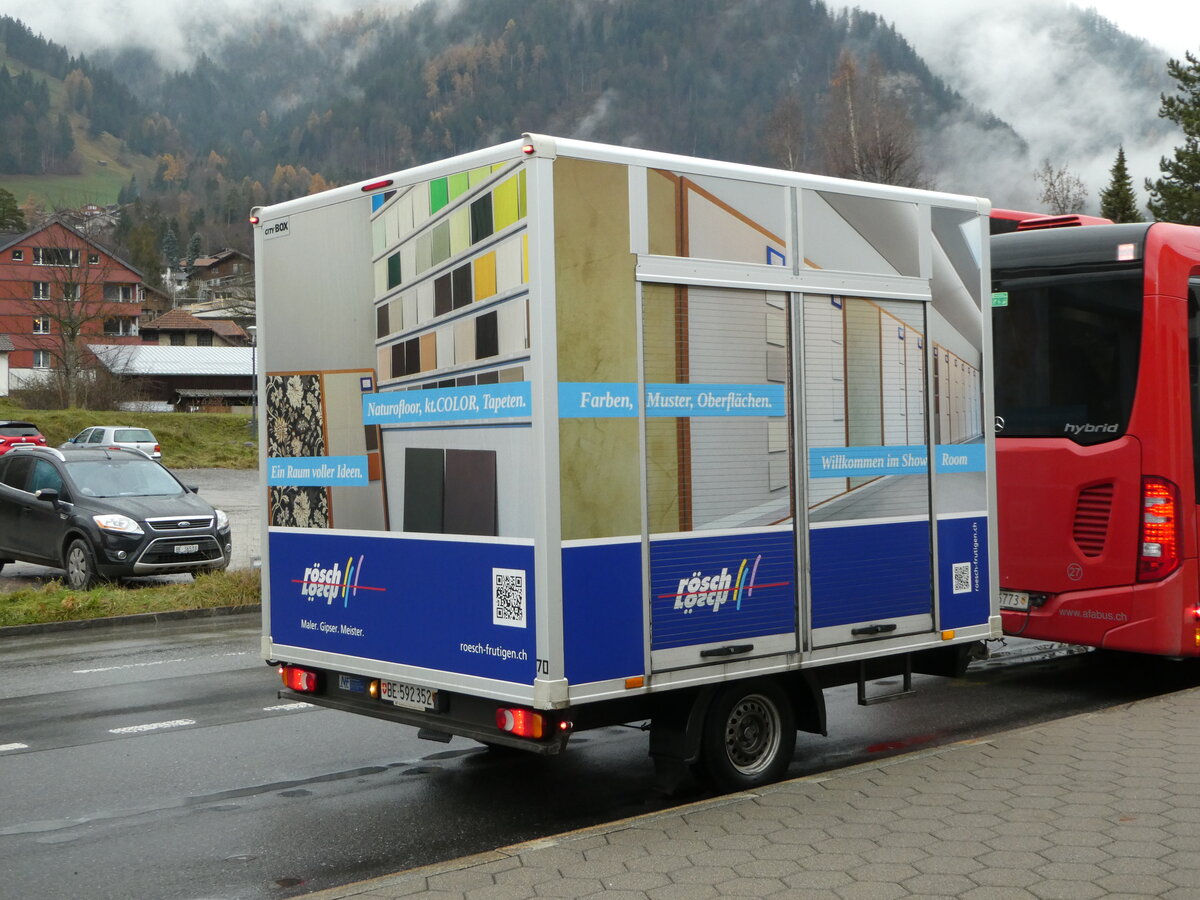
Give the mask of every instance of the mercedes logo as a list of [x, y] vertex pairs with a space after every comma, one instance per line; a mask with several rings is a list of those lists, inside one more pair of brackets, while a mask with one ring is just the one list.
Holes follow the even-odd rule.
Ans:
[[1001, 416], [997, 415], [995, 418], [995, 432], [1000, 432], [1004, 430], [1005, 424], [1005, 419]]

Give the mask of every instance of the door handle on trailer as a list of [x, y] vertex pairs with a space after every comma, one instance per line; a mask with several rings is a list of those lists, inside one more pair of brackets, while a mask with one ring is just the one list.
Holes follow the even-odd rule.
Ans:
[[708, 649], [701, 651], [701, 657], [721, 657], [750, 652], [754, 649], [754, 644], [740, 644]]
[[851, 636], [865, 636], [878, 635], [896, 630], [897, 626], [894, 622], [889, 624], [875, 624], [852, 629]]

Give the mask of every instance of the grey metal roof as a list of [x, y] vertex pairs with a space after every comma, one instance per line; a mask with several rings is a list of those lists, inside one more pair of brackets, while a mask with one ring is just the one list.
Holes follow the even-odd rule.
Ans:
[[169, 346], [149, 344], [135, 345], [105, 345], [91, 344], [90, 348], [107, 368], [118, 374], [179, 376], [190, 375], [239, 375], [250, 376], [253, 372], [253, 347], [223, 347]]
[[10, 336], [7, 334], [0, 334], [0, 352], [7, 352], [15, 350], [15, 347], [11, 340]]
[[176, 388], [176, 393], [182, 397], [200, 398], [219, 397], [229, 397], [248, 398], [253, 397], [254, 393], [253, 389], [246, 389], [230, 388], [226, 389], [218, 388]]

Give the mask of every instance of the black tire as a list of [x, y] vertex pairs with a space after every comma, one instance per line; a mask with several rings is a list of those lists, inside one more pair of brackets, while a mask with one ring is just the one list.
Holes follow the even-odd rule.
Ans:
[[746, 790], [776, 781], [784, 774], [793, 757], [796, 739], [795, 715], [788, 697], [775, 681], [755, 680], [729, 684], [720, 690], [710, 706], [704, 722], [701, 746], [704, 771], [715, 787], [723, 791]]
[[64, 563], [67, 585], [74, 590], [87, 590], [95, 586], [100, 580], [97, 571], [93, 553], [87, 541], [81, 538], [76, 538], [69, 545], [66, 552]]

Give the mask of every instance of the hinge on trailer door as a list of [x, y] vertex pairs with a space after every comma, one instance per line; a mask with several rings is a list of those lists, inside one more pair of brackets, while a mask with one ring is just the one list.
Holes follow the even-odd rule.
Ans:
[[911, 654], [904, 655], [904, 668], [901, 689], [892, 692], [871, 697], [867, 697], [866, 693], [867, 671], [866, 661], [859, 661], [858, 680], [858, 704], [864, 706], [896, 700], [914, 696], [916, 692], [912, 687], [912, 667]]

